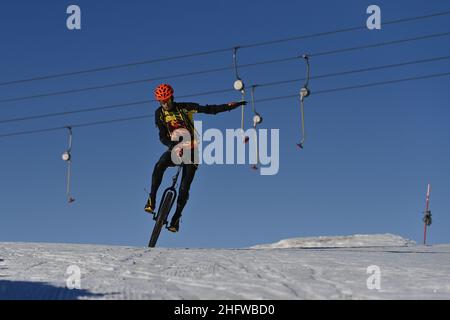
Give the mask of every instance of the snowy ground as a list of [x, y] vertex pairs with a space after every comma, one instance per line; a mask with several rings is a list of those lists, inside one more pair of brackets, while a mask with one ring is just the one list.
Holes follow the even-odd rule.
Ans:
[[[450, 245], [418, 246], [410, 241], [391, 235], [306, 238], [284, 240], [278, 243], [246, 249], [181, 249], [113, 247], [88, 245], [13, 243], [0, 243], [0, 299], [450, 299]], [[369, 289], [366, 282], [370, 276], [369, 284], [377, 285], [377, 273], [367, 273], [368, 266], [378, 266], [380, 289]], [[81, 271], [80, 283], [76, 281], [76, 273], [67, 274], [68, 266], [78, 266]], [[70, 290], [66, 287], [70, 276], [69, 284], [79, 284], [81, 289]]]

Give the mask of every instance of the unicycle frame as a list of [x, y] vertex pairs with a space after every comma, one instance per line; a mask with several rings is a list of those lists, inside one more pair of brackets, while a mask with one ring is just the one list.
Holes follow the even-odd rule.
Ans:
[[177, 173], [173, 176], [172, 181], [172, 185], [165, 190], [162, 197], [160, 205], [158, 209], [158, 213], [152, 218], [156, 221], [148, 246], [149, 247], [155, 247], [157, 241], [163, 226], [167, 226], [168, 222], [167, 218], [176, 200], [177, 196], [176, 186], [177, 182], [181, 169], [181, 164], [178, 167]]

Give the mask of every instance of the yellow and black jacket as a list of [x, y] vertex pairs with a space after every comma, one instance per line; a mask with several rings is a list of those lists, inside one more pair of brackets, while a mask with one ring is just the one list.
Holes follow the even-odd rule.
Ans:
[[193, 115], [196, 113], [215, 114], [235, 109], [238, 106], [231, 106], [227, 104], [202, 106], [196, 103], [192, 103], [180, 102], [182, 103], [173, 102], [174, 106], [170, 111], [165, 110], [160, 106], [155, 112], [155, 123], [159, 130], [159, 138], [162, 143], [170, 148], [171, 148], [179, 142], [171, 140], [171, 134], [175, 129], [184, 128], [188, 130], [193, 138], [195, 134]]

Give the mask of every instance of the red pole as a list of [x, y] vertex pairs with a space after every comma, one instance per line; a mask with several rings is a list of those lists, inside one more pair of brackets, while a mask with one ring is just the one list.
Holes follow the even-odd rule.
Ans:
[[426, 237], [427, 229], [427, 225], [428, 224], [424, 223], [424, 237], [423, 244], [426, 245]]
[[[429, 213], [429, 204], [430, 196], [431, 186], [429, 183], [427, 186], [426, 203], [425, 215], [428, 215]], [[424, 237], [423, 244], [426, 245], [427, 227], [427, 223], [425, 219], [424, 220]]]

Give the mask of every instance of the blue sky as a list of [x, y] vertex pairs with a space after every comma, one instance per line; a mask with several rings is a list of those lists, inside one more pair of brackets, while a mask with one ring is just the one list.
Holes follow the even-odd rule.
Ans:
[[[448, 108], [450, 77], [445, 77], [315, 95], [315, 91], [450, 71], [450, 60], [433, 62], [343, 76], [310, 80], [311, 95], [306, 102], [306, 120], [308, 139], [302, 152], [295, 147], [299, 135], [299, 104], [295, 98], [256, 105], [264, 120], [262, 128], [280, 128], [280, 172], [273, 176], [259, 176], [245, 165], [203, 166], [197, 171], [179, 234], [162, 233], [159, 245], [167, 247], [242, 247], [291, 237], [378, 233], [394, 233], [420, 242], [422, 238], [426, 185], [432, 183], [431, 205], [434, 221], [429, 234], [429, 243], [450, 243], [450, 237], [450, 169], [450, 112]], [[2, 2], [0, 13], [0, 82], [230, 47], [356, 26], [365, 24], [367, 7], [372, 4], [380, 5], [383, 21], [448, 11], [450, 7], [442, 1], [316, 1], [176, 1], [156, 3], [152, 1], [19, 1]], [[67, 205], [65, 194], [66, 164], [59, 158], [67, 145], [67, 131], [58, 131], [0, 139], [0, 241], [69, 242], [146, 246], [153, 223], [143, 209], [153, 167], [165, 148], [159, 141], [153, 118], [128, 122], [74, 129], [72, 190], [77, 202]], [[22, 101], [0, 103], [0, 120], [150, 99], [153, 88], [161, 82], [171, 82], [178, 96], [233, 87], [234, 74], [231, 70], [216, 73]], [[449, 15], [430, 19], [385, 26], [380, 30], [363, 30], [240, 50], [238, 61], [242, 64], [294, 56], [305, 52], [312, 53], [450, 31]], [[232, 51], [216, 54], [55, 79], [0, 86], [0, 100], [11, 98], [228, 66], [232, 64]], [[449, 37], [431, 39], [311, 58], [311, 76], [449, 55]], [[10, 123], [0, 123], [0, 134], [118, 118], [153, 114], [157, 104], [151, 102], [143, 105], [106, 111]], [[247, 85], [300, 78], [305, 74], [305, 64], [301, 60], [243, 69], [239, 72]], [[213, 116], [198, 115], [205, 128], [236, 128], [240, 126], [240, 111]], [[256, 89], [256, 99], [297, 94], [301, 82]], [[66, 8], [75, 2], [82, 9], [82, 31], [66, 30]], [[240, 99], [239, 93], [231, 92], [188, 99], [203, 104], [223, 103]], [[168, 171], [160, 191], [170, 182], [174, 169]], [[251, 112], [248, 107], [246, 116], [250, 127]]]

